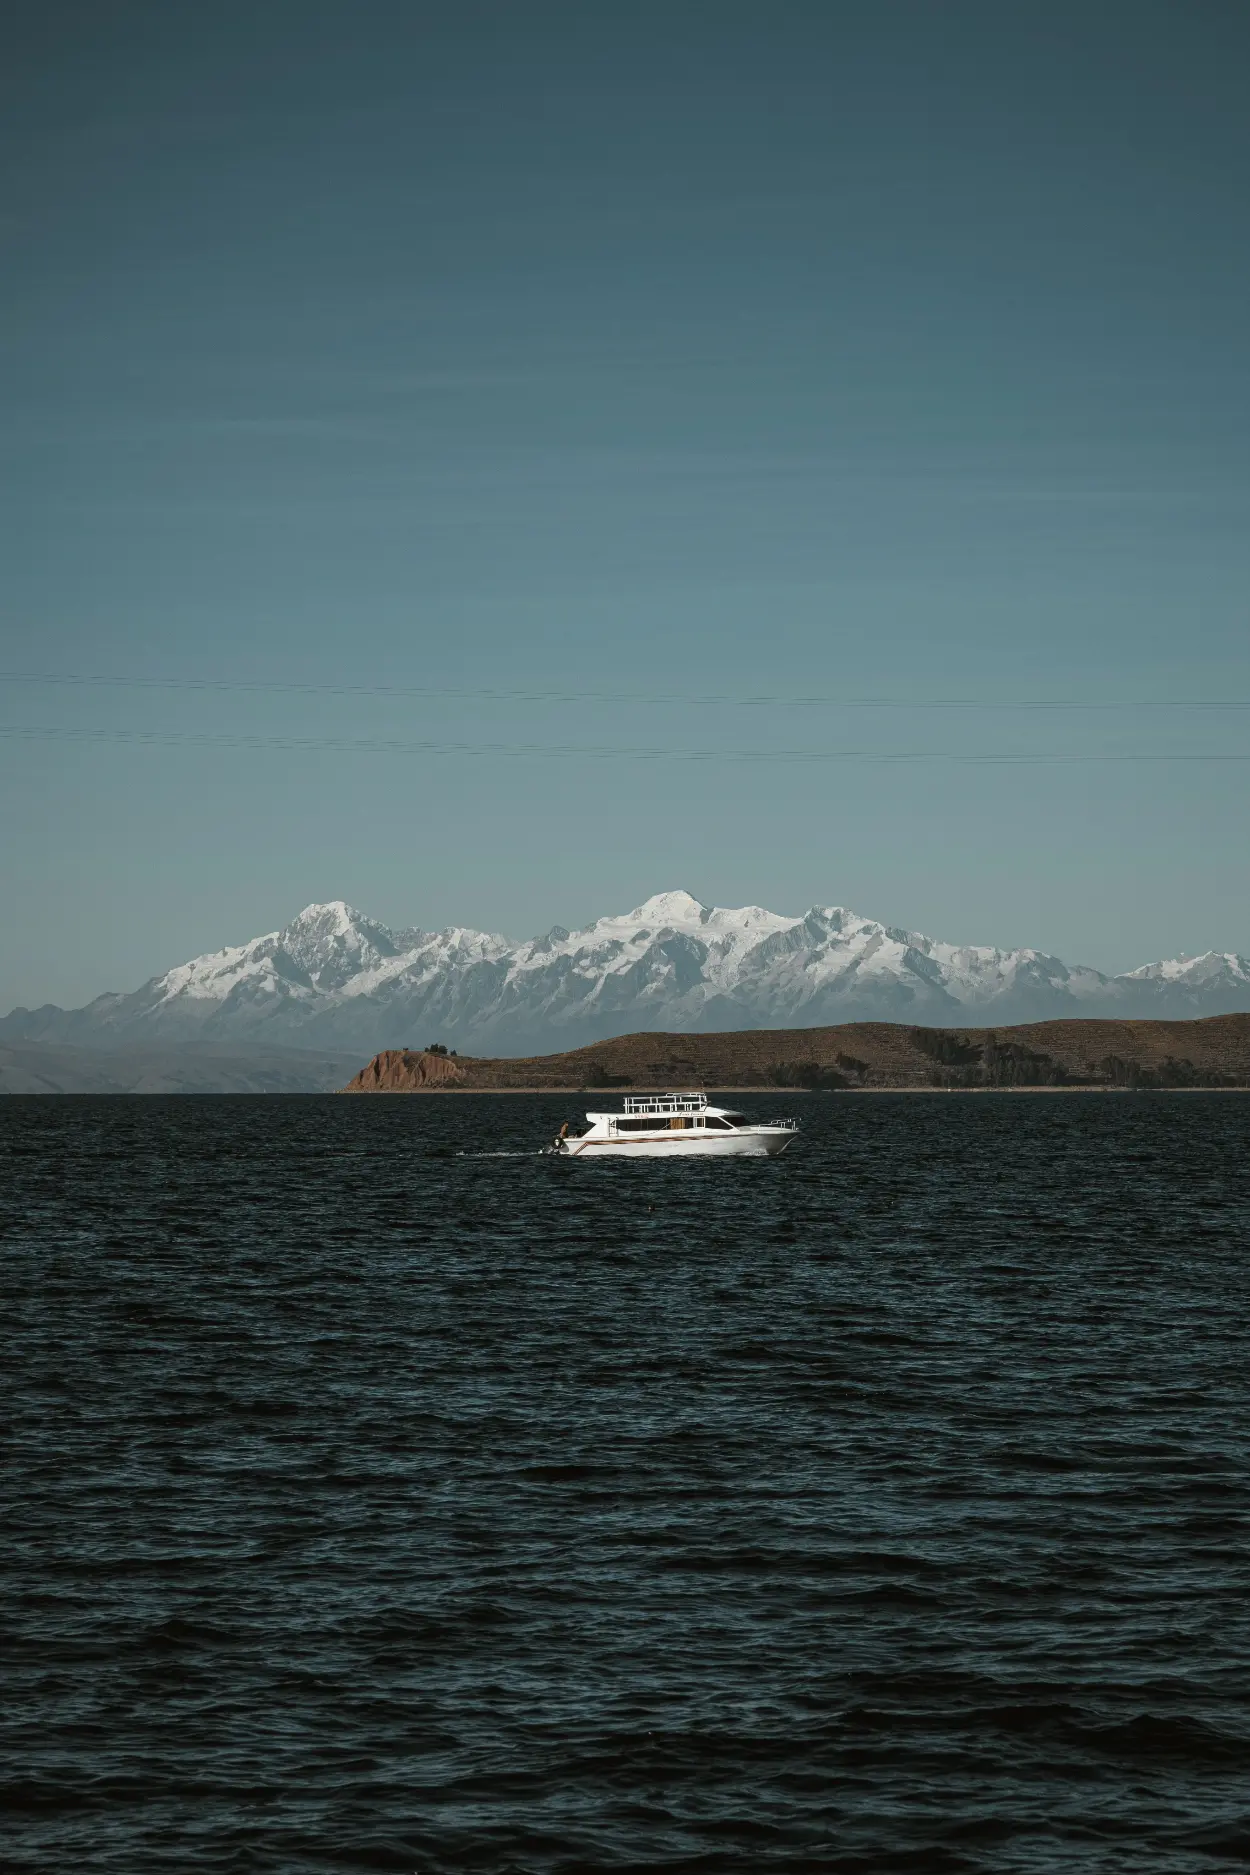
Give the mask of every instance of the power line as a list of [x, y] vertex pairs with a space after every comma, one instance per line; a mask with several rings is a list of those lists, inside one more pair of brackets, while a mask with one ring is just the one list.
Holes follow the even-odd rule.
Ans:
[[296, 680], [126, 676], [117, 674], [0, 672], [0, 684], [209, 692], [445, 699], [564, 704], [626, 704], [750, 708], [769, 707], [874, 710], [964, 710], [984, 712], [1230, 711], [1250, 711], [1250, 699], [1228, 698], [1010, 699], [877, 697], [810, 694], [651, 693], [561, 689], [341, 684], [323, 684]]
[[1080, 765], [1115, 763], [1209, 763], [1250, 761], [1250, 752], [1190, 751], [1132, 751], [1089, 753], [1054, 751], [999, 752], [910, 749], [895, 750], [812, 748], [758, 749], [588, 744], [490, 742], [372, 737], [294, 736], [243, 733], [163, 731], [0, 724], [0, 736], [21, 740], [56, 740], [144, 746], [175, 746], [363, 754], [536, 757], [545, 759], [644, 760], [761, 763], [840, 762], [874, 764]]

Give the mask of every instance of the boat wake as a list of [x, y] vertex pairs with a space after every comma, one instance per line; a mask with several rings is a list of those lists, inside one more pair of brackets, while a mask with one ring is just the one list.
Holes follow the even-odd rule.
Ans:
[[455, 1156], [473, 1159], [508, 1158], [528, 1158], [536, 1156], [543, 1156], [542, 1151], [528, 1150], [459, 1151]]

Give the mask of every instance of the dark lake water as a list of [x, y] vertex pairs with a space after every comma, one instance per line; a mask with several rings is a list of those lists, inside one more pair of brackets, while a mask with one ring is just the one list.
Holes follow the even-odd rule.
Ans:
[[531, 1151], [584, 1102], [536, 1097], [57, 1099], [0, 1101], [0, 1227], [4, 1291], [0, 1754], [0, 1863], [12, 1871], [965, 1870], [1202, 1872], [1250, 1862], [1250, 1096], [810, 1096], [799, 1143], [780, 1161], [612, 1165], [544, 1160]]

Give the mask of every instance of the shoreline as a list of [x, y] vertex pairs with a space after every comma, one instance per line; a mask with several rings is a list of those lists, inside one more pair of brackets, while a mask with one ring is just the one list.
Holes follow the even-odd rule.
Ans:
[[456, 1056], [439, 1047], [383, 1049], [342, 1090], [350, 1093], [513, 1092], [583, 1095], [609, 1108], [623, 1095], [684, 1089], [781, 1100], [804, 1093], [935, 1092], [1228, 1091], [1250, 1087], [1250, 1017], [1249, 1013], [1187, 1021], [1065, 1019], [996, 1029], [933, 1029], [897, 1023], [862, 1023], [801, 1030], [760, 1030], [689, 1034], [637, 1033], [557, 1053], [524, 1057]]
[[[1250, 1094], [1250, 1084], [1235, 1086], [1135, 1087], [1091, 1083], [1087, 1084], [998, 1087], [952, 1087], [905, 1085], [823, 1089], [747, 1086], [712, 1087], [674, 1091], [706, 1093], [709, 1098], [724, 1094], [803, 1099], [821, 1098], [836, 1100], [847, 1097], [888, 1095], [993, 1096], [1035, 1095]], [[627, 1094], [657, 1090], [621, 1088], [597, 1089], [570, 1087], [473, 1087], [438, 1085], [418, 1088], [342, 1089], [336, 1092], [355, 1095], [366, 1092], [370, 1098], [388, 1097], [408, 1098], [413, 1094], [433, 1096], [519, 1095], [592, 1096], [600, 1093], [613, 1100]]]
[[[511, 1096], [584, 1099], [602, 1091], [614, 1100], [631, 1089], [598, 1090], [569, 1087], [467, 1087], [445, 1086], [421, 1088], [349, 1089], [54, 1089], [0, 1090], [0, 1111], [7, 1100], [114, 1100], [209, 1099], [284, 1100], [333, 1099], [365, 1092], [371, 1097], [409, 1098], [412, 1094], [464, 1096]], [[1250, 1084], [1176, 1087], [1086, 1084], [1001, 1087], [880, 1086], [833, 1089], [761, 1089], [758, 1085], [690, 1090], [707, 1094], [712, 1099], [723, 1095], [788, 1097], [806, 1101], [818, 1096], [834, 1102], [847, 1097], [907, 1096], [912, 1097], [1073, 1095], [1137, 1096], [1250, 1095]]]

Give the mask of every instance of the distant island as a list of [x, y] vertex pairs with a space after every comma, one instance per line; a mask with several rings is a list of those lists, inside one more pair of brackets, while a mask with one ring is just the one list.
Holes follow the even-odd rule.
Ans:
[[346, 1084], [345, 1093], [412, 1093], [529, 1090], [550, 1092], [688, 1087], [727, 1090], [853, 1091], [858, 1090], [1214, 1089], [1250, 1087], [1250, 1013], [1187, 1021], [1064, 1019], [991, 1029], [937, 1028], [871, 1021], [816, 1028], [740, 1031], [716, 1034], [646, 1033], [627, 1035], [559, 1054], [522, 1058], [488, 1058], [449, 1054], [440, 1047], [383, 1050]]

